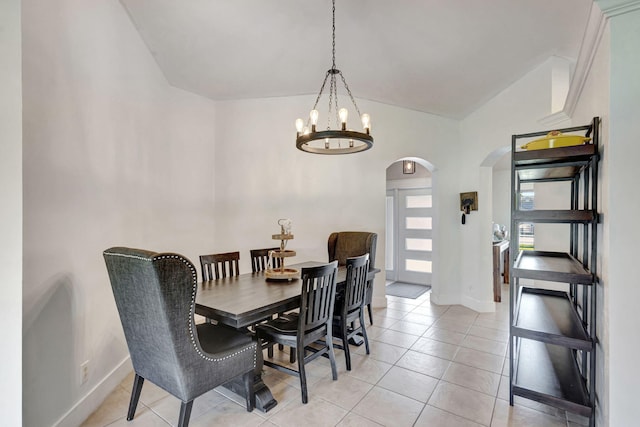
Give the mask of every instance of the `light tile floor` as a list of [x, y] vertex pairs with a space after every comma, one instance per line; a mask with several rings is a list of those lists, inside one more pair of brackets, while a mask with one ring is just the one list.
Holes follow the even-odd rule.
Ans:
[[[508, 404], [508, 288], [505, 284], [502, 302], [494, 313], [478, 313], [462, 306], [439, 306], [430, 302], [430, 292], [414, 300], [388, 296], [388, 308], [374, 310], [374, 324], [368, 327], [372, 354], [366, 356], [364, 346], [352, 348], [352, 371], [346, 372], [342, 350], [336, 350], [339, 373], [338, 381], [332, 381], [328, 359], [321, 358], [308, 365], [309, 403], [302, 405], [298, 379], [265, 367], [263, 378], [278, 402], [277, 406], [266, 414], [257, 410], [247, 414], [242, 399], [221, 388], [195, 399], [190, 425], [195, 426], [395, 426], [538, 426], [543, 427], [588, 425], [588, 420], [545, 405], [516, 397], [515, 407]], [[124, 426], [167, 426], [176, 424], [180, 402], [151, 383], [145, 382], [135, 418], [130, 423], [125, 420], [133, 377], [132, 373], [84, 423], [85, 427]], [[286, 354], [275, 352], [280, 361], [289, 360]]]

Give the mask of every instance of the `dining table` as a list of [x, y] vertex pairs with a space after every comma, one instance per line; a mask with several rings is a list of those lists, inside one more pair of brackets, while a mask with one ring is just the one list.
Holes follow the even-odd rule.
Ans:
[[[196, 295], [195, 313], [223, 325], [252, 333], [251, 327], [262, 321], [269, 319], [274, 315], [299, 308], [300, 304], [301, 284], [298, 279], [284, 280], [277, 280], [267, 279], [264, 271], [249, 273], [200, 282]], [[263, 365], [262, 352], [258, 351], [254, 380], [254, 391], [256, 399], [256, 408], [265, 412], [276, 406], [277, 402], [266, 385], [261, 378]], [[225, 384], [225, 387], [240, 395], [244, 394], [244, 384], [240, 378]], [[326, 264], [326, 262], [308, 261], [286, 266], [300, 270], [306, 267], [313, 267]], [[346, 281], [346, 267], [339, 267], [336, 276], [336, 283], [338, 290]], [[369, 287], [373, 282], [374, 276], [381, 270], [373, 268], [369, 272], [368, 279]]]

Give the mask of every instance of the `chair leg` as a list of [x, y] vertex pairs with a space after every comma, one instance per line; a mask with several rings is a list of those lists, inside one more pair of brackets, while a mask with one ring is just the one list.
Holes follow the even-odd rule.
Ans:
[[[307, 387], [305, 365], [304, 367], [305, 359], [305, 351], [304, 346], [301, 345], [295, 349], [297, 353], [298, 365], [298, 369], [301, 388], [302, 396], [302, 403], [305, 404], [308, 402], [308, 394]], [[291, 352], [293, 353], [293, 348], [291, 348]]]
[[325, 338], [326, 338], [326, 342], [328, 349], [329, 356], [332, 372], [332, 378], [334, 381], [338, 379], [337, 368], [334, 349], [333, 346], [333, 339], [332, 335], [328, 334]]
[[364, 318], [364, 313], [362, 309], [361, 308], [360, 315], [360, 321], [363, 338], [365, 343], [366, 353], [366, 354], [370, 354], [370, 351], [368, 338], [365, 325]]
[[179, 418], [178, 423], [178, 427], [188, 427], [190, 417], [193, 403], [193, 400], [192, 400], [188, 402], [182, 402], [181, 405]]
[[127, 417], [127, 421], [131, 421], [134, 417], [140, 395], [144, 381], [144, 378], [140, 376], [136, 372], [134, 380]]
[[254, 380], [254, 371], [252, 370], [243, 375], [243, 379], [244, 383], [246, 399], [246, 407], [248, 412], [252, 412], [255, 407], [255, 403]]
[[345, 355], [346, 367], [347, 371], [351, 371], [351, 365], [350, 352], [348, 334], [347, 330], [348, 328], [346, 323], [342, 321], [341, 329], [343, 350]]
[[371, 304], [367, 304], [368, 313], [369, 315], [370, 325], [373, 325], [372, 309]]
[[[294, 348], [292, 347], [291, 346], [289, 353], [289, 360], [291, 364], [295, 363], [296, 361], [296, 352]], [[304, 357], [304, 349], [303, 351], [303, 359]]]

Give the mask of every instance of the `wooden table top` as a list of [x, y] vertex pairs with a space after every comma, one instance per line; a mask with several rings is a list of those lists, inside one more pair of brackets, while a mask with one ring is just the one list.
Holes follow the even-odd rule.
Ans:
[[[267, 280], [263, 272], [248, 273], [233, 277], [201, 282], [198, 287], [196, 298], [196, 314], [198, 314], [235, 328], [242, 328], [252, 325], [268, 318], [274, 314], [299, 307], [299, 299], [301, 291], [301, 284], [298, 279], [290, 281], [277, 281]], [[322, 262], [311, 261], [287, 266], [298, 269], [326, 264]], [[337, 284], [344, 283], [346, 279], [346, 267], [339, 267], [336, 279]], [[370, 272], [372, 276], [380, 270], [375, 269]]]

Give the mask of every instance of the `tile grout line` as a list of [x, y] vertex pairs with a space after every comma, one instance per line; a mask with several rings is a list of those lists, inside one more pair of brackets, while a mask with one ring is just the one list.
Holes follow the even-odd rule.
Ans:
[[[451, 383], [439, 377], [438, 381], [438, 385], [442, 382], [450, 384], [453, 384], [466, 389], [484, 394], [493, 398], [493, 406], [489, 426], [490, 426], [494, 419], [495, 415], [496, 406], [498, 402], [499, 384], [498, 385], [498, 390], [496, 390], [496, 395], [494, 396], [475, 390], [469, 388], [465, 386], [458, 385], [454, 383]], [[471, 348], [460, 345], [457, 345], [456, 354], [459, 352], [462, 347], [488, 354], [497, 356], [506, 359], [506, 356], [502, 356], [496, 355], [492, 353], [484, 352], [481, 350]], [[478, 326], [483, 327], [482, 325], [476, 325], [477, 315], [476, 318], [466, 332], [462, 333], [457, 331], [453, 331], [464, 335], [465, 337], [470, 336], [475, 337], [474, 335], [470, 335], [469, 332], [474, 326]], [[536, 409], [525, 407], [527, 409], [535, 411], [543, 415], [547, 415], [557, 419], [562, 419], [562, 418], [536, 410]], [[438, 409], [451, 414], [477, 423], [478, 422], [457, 414], [452, 413], [443, 409], [435, 407]], [[449, 306], [438, 318], [439, 319], [443, 317], [451, 308], [453, 306]], [[429, 403], [430, 398], [434, 394], [432, 392], [427, 401], [421, 412], [421, 414]], [[450, 359], [449, 364], [442, 376], [444, 376], [451, 365], [454, 361]], [[489, 341], [500, 342], [482, 337], [477, 337]], [[504, 368], [504, 365], [503, 368], [498, 375], [501, 381], [502, 376], [502, 372]], [[564, 420], [567, 426], [568, 424], [568, 420], [566, 416], [566, 410]], [[476, 369], [482, 370], [484, 369], [480, 368], [469, 366]], [[434, 327], [432, 324], [427, 330], [427, 331], [433, 327]], [[489, 372], [495, 374], [494, 372], [485, 370], [483, 371]], [[448, 360], [443, 358], [439, 358], [443, 360]], [[435, 357], [439, 357], [431, 355], [429, 356]], [[393, 366], [397, 366], [395, 362]], [[412, 348], [408, 348], [407, 351], [411, 349]], [[443, 328], [436, 328], [439, 329], [445, 329]], [[486, 329], [492, 329], [491, 327]], [[470, 366], [464, 364], [461, 365]], [[416, 421], [419, 419], [419, 415]], [[423, 335], [420, 337], [424, 337], [424, 334]], [[412, 310], [408, 312], [411, 313]], [[430, 337], [425, 337], [430, 339]], [[435, 340], [441, 342], [443, 341]], [[427, 352], [423, 354], [428, 354]], [[453, 357], [455, 358], [455, 354]]]
[[[418, 305], [407, 305], [411, 308], [407, 311], [401, 310], [394, 310], [397, 312], [402, 312], [403, 316], [398, 319], [385, 316], [387, 326], [374, 325], [385, 331], [392, 331], [412, 336], [416, 339], [409, 347], [405, 347], [370, 338], [371, 342], [372, 341], [404, 350], [404, 351], [394, 362], [390, 364], [390, 368], [373, 384], [369, 383], [372, 387], [349, 409], [343, 408], [319, 396], [318, 398], [328, 404], [336, 406], [346, 412], [335, 425], [339, 424], [352, 414], [362, 417], [377, 424], [378, 422], [353, 411], [376, 387], [391, 392], [415, 402], [420, 403], [422, 407], [412, 425], [416, 424], [428, 406], [432, 407], [451, 415], [483, 425], [474, 420], [437, 407], [429, 404], [437, 387], [443, 384], [452, 384], [458, 387], [488, 396], [493, 399], [493, 406], [489, 425], [494, 422], [496, 414], [498, 399], [503, 400], [498, 397], [500, 390], [500, 383], [503, 377], [505, 360], [509, 359], [507, 355], [499, 355], [459, 344], [453, 344], [425, 335], [429, 330], [436, 329], [463, 335], [462, 342], [468, 337], [476, 338], [501, 344], [506, 344], [504, 342], [481, 336], [475, 335], [471, 332], [474, 327], [479, 327], [494, 331], [505, 332], [500, 329], [491, 328], [481, 324], [477, 324], [478, 320], [489, 320], [496, 323], [496, 324], [505, 320], [493, 319], [486, 319], [480, 318], [478, 312], [464, 333], [462, 332], [435, 326], [438, 320], [456, 320], [446, 316], [448, 313], [454, 316], [457, 309], [451, 310], [459, 305], [437, 306], [447, 308], [435, 316], [424, 314], [424, 312], [414, 312], [427, 304], [430, 304], [430, 296], [431, 292], [427, 292], [428, 297], [424, 299], [424, 295], [418, 298], [422, 300]], [[395, 367], [420, 373], [438, 381], [424, 402], [386, 388], [380, 385], [380, 381]], [[447, 381], [443, 378], [451, 367], [453, 363], [485, 372], [497, 375], [499, 379], [498, 388], [494, 396], [468, 387]], [[397, 364], [410, 350], [415, 352], [437, 358], [447, 362], [447, 365], [440, 378], [402, 367]], [[458, 355], [462, 348], [501, 358], [502, 359], [502, 368], [499, 373], [453, 360]], [[457, 347], [450, 360], [442, 357], [412, 349], [412, 347], [422, 338]], [[401, 321], [422, 326], [425, 325], [407, 320], [403, 320], [412, 313], [416, 315], [425, 316], [435, 319], [433, 323], [429, 324], [424, 332], [420, 335], [408, 334], [400, 330], [389, 329], [395, 324]], [[570, 426], [570, 422], [566, 411], [563, 411], [564, 417], [561, 417], [526, 406], [519, 405], [517, 406], [558, 420], [563, 420], [565, 426]], [[141, 401], [140, 404], [148, 409], [153, 415], [169, 425], [172, 425], [149, 406], [145, 404]], [[265, 422], [269, 421], [275, 425], [278, 425], [271, 418], [261, 417]], [[105, 425], [111, 425], [125, 418], [118, 418], [118, 419]], [[396, 299], [391, 301], [400, 304], [403, 302]], [[119, 387], [130, 393], [121, 383]], [[353, 352], [351, 353], [360, 356], [366, 355]], [[353, 378], [366, 383], [367, 382], [356, 377]], [[473, 311], [464, 306], [460, 306], [471, 312]], [[371, 358], [376, 361], [385, 363], [384, 361]]]

